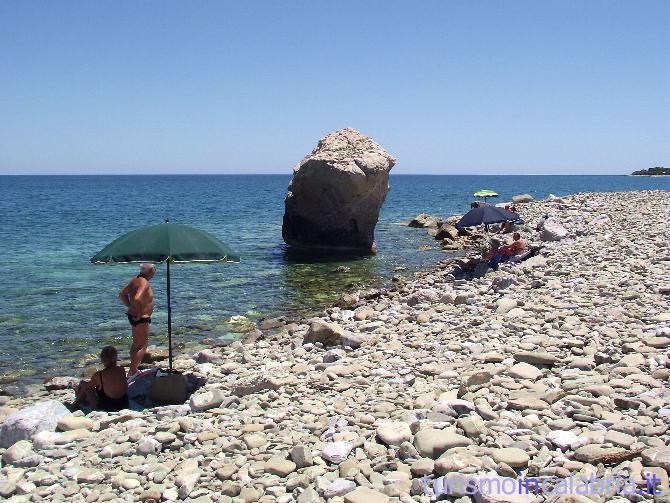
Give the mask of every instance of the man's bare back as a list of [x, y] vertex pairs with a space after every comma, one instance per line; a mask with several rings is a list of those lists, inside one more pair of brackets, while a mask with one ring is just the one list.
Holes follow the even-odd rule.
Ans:
[[134, 320], [138, 320], [142, 318], [150, 318], [153, 312], [154, 304], [153, 291], [148, 280], [141, 276], [136, 276], [120, 291], [120, 297], [122, 301], [128, 308], [129, 317]]

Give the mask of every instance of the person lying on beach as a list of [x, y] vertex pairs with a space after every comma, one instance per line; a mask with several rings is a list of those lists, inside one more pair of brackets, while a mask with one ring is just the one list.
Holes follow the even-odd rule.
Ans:
[[116, 348], [112, 346], [106, 346], [101, 350], [100, 358], [104, 368], [93, 375], [90, 381], [81, 381], [76, 392], [76, 399], [67, 407], [72, 411], [76, 410], [82, 405], [87, 405], [93, 409], [114, 412], [128, 408], [129, 404], [127, 393], [128, 385], [124, 369], [117, 365], [118, 355]]

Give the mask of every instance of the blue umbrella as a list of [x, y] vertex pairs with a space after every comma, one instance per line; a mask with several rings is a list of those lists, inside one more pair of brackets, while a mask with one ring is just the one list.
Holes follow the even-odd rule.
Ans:
[[520, 220], [520, 216], [503, 208], [491, 206], [484, 206], [472, 209], [462, 217], [456, 225], [457, 228], [461, 228], [499, 223], [507, 221], [515, 221]]

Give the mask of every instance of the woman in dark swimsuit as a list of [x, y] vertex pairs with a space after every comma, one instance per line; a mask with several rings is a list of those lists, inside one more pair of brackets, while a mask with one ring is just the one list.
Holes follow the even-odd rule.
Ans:
[[128, 386], [124, 369], [117, 365], [117, 350], [112, 346], [105, 346], [102, 351], [100, 357], [105, 368], [93, 374], [90, 381], [81, 381], [77, 390], [75, 401], [68, 406], [72, 410], [76, 410], [84, 402], [94, 409], [113, 412], [128, 408], [129, 404], [127, 393]]

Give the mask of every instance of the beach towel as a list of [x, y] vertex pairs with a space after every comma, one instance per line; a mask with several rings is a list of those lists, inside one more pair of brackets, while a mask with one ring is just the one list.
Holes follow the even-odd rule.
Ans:
[[519, 255], [513, 256], [509, 258], [509, 263], [514, 264], [522, 262], [538, 254], [542, 247], [532, 247], [525, 252]]

